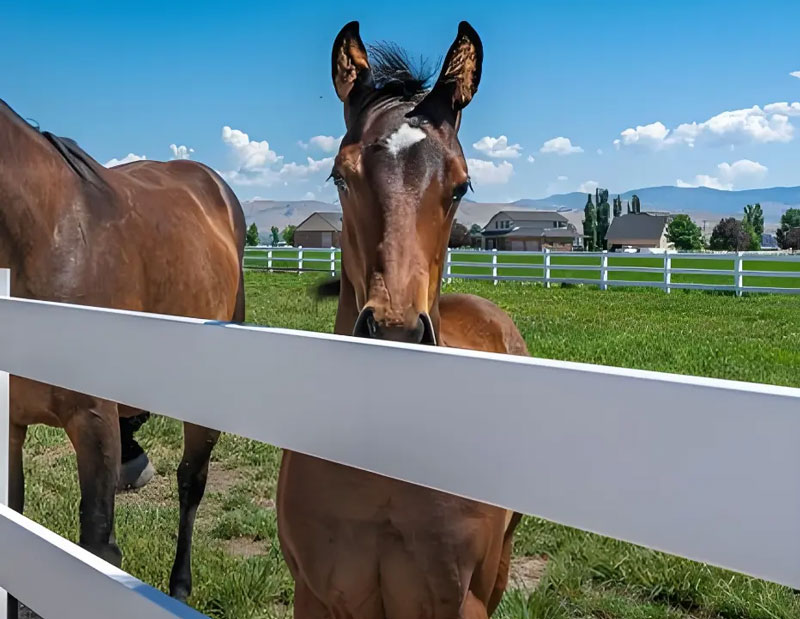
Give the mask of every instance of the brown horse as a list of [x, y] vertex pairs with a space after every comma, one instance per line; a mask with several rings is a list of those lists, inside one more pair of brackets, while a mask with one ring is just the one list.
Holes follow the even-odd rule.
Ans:
[[[236, 322], [244, 321], [244, 292], [242, 271], [245, 225], [242, 209], [234, 193], [215, 172], [196, 162], [179, 160], [165, 163], [142, 161], [106, 170], [71, 141], [37, 131], [0, 100], [0, 267], [11, 268], [11, 294], [17, 297]], [[79, 541], [83, 547], [118, 566], [122, 557], [114, 538], [114, 499], [119, 477], [120, 455], [119, 417], [131, 417], [143, 413], [125, 406], [13, 376], [11, 380], [10, 477], [10, 506], [21, 513], [24, 504], [23, 445], [28, 425], [41, 423], [64, 428], [76, 451], [81, 492]], [[171, 579], [171, 592], [182, 598], [191, 589], [190, 564], [191, 531], [197, 507], [204, 492], [210, 453], [218, 437], [218, 432], [185, 423], [185, 452], [178, 471], [181, 517], [177, 555]]]
[[[360, 38], [357, 22], [346, 25], [334, 42], [331, 71], [336, 92], [344, 104], [346, 130], [332, 173], [343, 208], [342, 267], [335, 332], [364, 337], [526, 355], [526, 345], [508, 315], [487, 300], [468, 295], [439, 295], [448, 238], [457, 208], [470, 185], [467, 166], [457, 135], [463, 110], [477, 90], [481, 74], [482, 43], [470, 25], [462, 21], [437, 81], [430, 91], [424, 89], [425, 78], [411, 72], [402, 52], [392, 47], [378, 47], [369, 57]], [[295, 581], [295, 617], [304, 619], [340, 617], [385, 618], [485, 618], [496, 609], [507, 584], [513, 532], [521, 516], [506, 510], [292, 452], [284, 452], [278, 488], [278, 523], [281, 546]]]

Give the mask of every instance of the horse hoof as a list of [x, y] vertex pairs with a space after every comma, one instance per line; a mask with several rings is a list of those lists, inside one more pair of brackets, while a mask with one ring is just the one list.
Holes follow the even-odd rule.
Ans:
[[142, 453], [137, 457], [130, 461], [126, 462], [121, 465], [119, 481], [117, 491], [123, 491], [129, 489], [138, 489], [143, 487], [152, 480], [155, 474], [155, 470], [146, 454]]
[[171, 597], [183, 603], [186, 603], [189, 597], [190, 593], [190, 589], [182, 585], [178, 585], [173, 588], [170, 593]]

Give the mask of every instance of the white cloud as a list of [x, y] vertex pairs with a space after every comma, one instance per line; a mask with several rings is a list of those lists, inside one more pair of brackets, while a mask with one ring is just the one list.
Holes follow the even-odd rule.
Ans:
[[508, 182], [513, 173], [513, 165], [506, 161], [499, 163], [477, 159], [467, 159], [470, 177], [480, 184], [504, 184]]
[[170, 144], [169, 148], [172, 152], [172, 159], [190, 159], [194, 149], [183, 145]]
[[287, 186], [291, 183], [305, 180], [318, 173], [327, 173], [333, 163], [333, 156], [317, 160], [308, 156], [305, 163], [284, 162], [284, 157], [271, 150], [267, 141], [250, 140], [249, 136], [242, 131], [225, 126], [222, 131], [222, 141], [230, 147], [237, 168], [222, 172], [223, 178], [236, 185], [272, 186], [281, 184]]
[[635, 128], [629, 128], [621, 132], [621, 144], [627, 146], [635, 144], [645, 145], [656, 148], [662, 147], [669, 133], [669, 131], [663, 123], [659, 122], [655, 122], [647, 125], [639, 125]]
[[565, 137], [556, 137], [545, 142], [540, 149], [540, 152], [545, 153], [551, 153], [563, 156], [576, 153], [582, 153], [583, 149], [580, 147], [572, 144], [570, 139]]
[[568, 177], [564, 175], [559, 175], [557, 178], [558, 181], [564, 181], [568, 180]]
[[599, 183], [597, 181], [589, 180], [580, 184], [577, 191], [583, 193], [594, 193], [597, 188], [599, 187]]
[[601, 149], [599, 148], [596, 150], [597, 154], [602, 156], [604, 153], [605, 152]]
[[121, 159], [113, 158], [104, 164], [105, 167], [109, 168], [124, 164], [147, 159], [147, 157], [143, 155], [137, 155], [133, 153], [130, 153]]
[[771, 114], [782, 114], [788, 116], [800, 116], [800, 102], [794, 102], [790, 103], [786, 102], [778, 102], [764, 106], [764, 112]]
[[537, 160], [531, 155], [528, 155], [527, 159], [528, 163], [533, 163]]
[[697, 142], [716, 144], [790, 142], [794, 137], [794, 126], [789, 122], [789, 117], [800, 116], [800, 103], [777, 102], [767, 105], [722, 112], [702, 122], [683, 123], [671, 130], [659, 121], [646, 125], [625, 129], [613, 143], [618, 150], [621, 146], [643, 146], [655, 150], [669, 146], [682, 144], [693, 148]]
[[308, 191], [304, 196], [304, 200], [315, 200], [316, 197], [314, 192]]
[[321, 135], [311, 137], [307, 143], [301, 141], [297, 143], [304, 149], [314, 148], [325, 153], [332, 153], [338, 150], [340, 144], [343, 137], [343, 135], [338, 137]]
[[732, 163], [723, 162], [717, 165], [718, 172], [716, 176], [701, 174], [696, 175], [693, 182], [688, 182], [678, 178], [676, 182], [678, 187], [706, 187], [723, 190], [731, 190], [764, 178], [768, 171], [767, 167], [757, 162], [745, 158]]
[[516, 158], [520, 156], [522, 148], [519, 144], [509, 144], [507, 136], [503, 135], [496, 138], [488, 136], [483, 137], [477, 142], [473, 144], [473, 148], [479, 151], [485, 155], [492, 158], [501, 158], [505, 159], [512, 158]]
[[794, 71], [789, 74], [789, 75], [800, 79], [800, 71]]
[[256, 170], [262, 168], [267, 165], [280, 162], [283, 158], [278, 156], [275, 152], [271, 150], [267, 141], [260, 141], [250, 140], [248, 134], [225, 125], [222, 130], [222, 139], [232, 150], [241, 170]]

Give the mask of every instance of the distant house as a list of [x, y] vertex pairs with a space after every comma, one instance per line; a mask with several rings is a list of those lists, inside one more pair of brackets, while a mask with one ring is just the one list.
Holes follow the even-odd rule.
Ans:
[[342, 228], [342, 214], [338, 212], [314, 212], [295, 228], [294, 241], [295, 246], [310, 247], [340, 247], [340, 239]]
[[648, 213], [628, 213], [613, 219], [606, 234], [607, 247], [610, 251], [626, 247], [631, 247], [639, 249], [667, 249], [672, 246], [667, 239], [666, 233], [669, 217], [663, 214], [655, 215]]
[[561, 213], [554, 211], [520, 210], [503, 210], [494, 215], [483, 229], [482, 233], [484, 249], [494, 249], [508, 251], [540, 251], [546, 248], [561, 251], [571, 251], [581, 237], [573, 224]]
[[779, 248], [775, 235], [767, 233], [763, 233], [761, 240], [761, 248], [764, 250], [778, 250]]

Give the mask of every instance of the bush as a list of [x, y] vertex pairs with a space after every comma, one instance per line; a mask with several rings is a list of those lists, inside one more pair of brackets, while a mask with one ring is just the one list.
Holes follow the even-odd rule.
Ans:
[[750, 233], [746, 230], [741, 221], [731, 217], [732, 218], [722, 219], [713, 230], [710, 241], [710, 248], [714, 250], [733, 251], [742, 251], [747, 250], [750, 245], [752, 239]]

